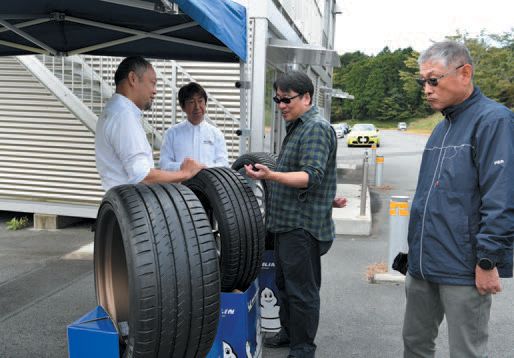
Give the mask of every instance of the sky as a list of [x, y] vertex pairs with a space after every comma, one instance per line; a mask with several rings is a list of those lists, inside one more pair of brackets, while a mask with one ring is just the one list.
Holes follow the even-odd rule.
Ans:
[[454, 35], [458, 29], [461, 33], [467, 32], [471, 35], [478, 35], [482, 29], [487, 33], [500, 33], [514, 31], [514, 0], [431, 0], [427, 1], [407, 0], [338, 0], [339, 5], [343, 13], [336, 17], [335, 50], [340, 54], [348, 52], [360, 51], [370, 55], [378, 54], [386, 45], [392, 50], [402, 48], [411, 47], [417, 51], [421, 51], [430, 46], [431, 42], [443, 40], [446, 35]]

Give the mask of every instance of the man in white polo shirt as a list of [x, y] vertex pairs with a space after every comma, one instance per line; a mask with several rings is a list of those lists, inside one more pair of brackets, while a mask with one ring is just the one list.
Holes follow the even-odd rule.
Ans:
[[95, 146], [96, 166], [101, 178], [103, 187], [106, 191], [115, 186], [125, 184], [168, 182], [179, 182], [189, 179], [198, 173], [204, 166], [190, 158], [183, 161], [178, 171], [173, 172], [155, 169], [153, 159], [151, 147], [147, 139], [141, 120], [144, 110], [150, 109], [156, 92], [156, 74], [151, 64], [141, 56], [132, 56], [124, 59], [117, 68], [115, 75], [116, 92], [107, 103], [97, 123], [95, 138]]
[[180, 88], [178, 95], [179, 103], [182, 109], [187, 114], [187, 121], [184, 121], [170, 128], [166, 131], [161, 149], [160, 162], [161, 169], [172, 170], [178, 170], [186, 158], [192, 158], [208, 167], [212, 167], [223, 166], [228, 167], [228, 156], [224, 137], [221, 131], [213, 125], [208, 122], [205, 115], [206, 111], [207, 95], [204, 89], [197, 83], [192, 82]]

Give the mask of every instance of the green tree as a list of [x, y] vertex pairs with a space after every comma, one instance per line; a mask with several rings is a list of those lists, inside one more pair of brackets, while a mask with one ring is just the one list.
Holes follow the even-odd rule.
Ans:
[[[355, 100], [333, 100], [332, 105], [332, 116], [333, 120], [352, 119], [394, 121], [425, 116], [433, 112], [425, 100], [421, 87], [414, 80], [419, 76], [417, 60], [419, 54], [410, 48], [393, 51], [386, 47], [377, 56], [368, 56], [360, 52], [347, 53], [341, 56], [342, 67], [335, 69], [333, 86], [349, 93], [354, 96]], [[474, 60], [475, 68], [474, 81], [481, 89], [485, 95], [514, 109], [514, 30], [508, 33], [487, 35], [483, 33], [476, 37], [470, 37], [466, 34], [458, 33], [447, 38], [465, 42]]]
[[[367, 71], [364, 65], [369, 57], [361, 52], [345, 53], [340, 57], [342, 66], [334, 71], [334, 76], [333, 87], [352, 94], [360, 91], [360, 86], [362, 82], [358, 80], [363, 76], [367, 76]], [[332, 119], [336, 121], [346, 118], [353, 118], [358, 112], [357, 108], [365, 107], [364, 99], [359, 96], [354, 101], [345, 99], [334, 99], [332, 102]]]
[[341, 61], [346, 66], [335, 71], [334, 78], [334, 86], [355, 96], [354, 101], [337, 101], [333, 106], [333, 115], [335, 119], [345, 118], [366, 119], [371, 118], [379, 120], [391, 120], [408, 117], [412, 114], [410, 108], [410, 99], [403, 89], [403, 82], [398, 73], [407, 70], [405, 62], [413, 51], [409, 48], [391, 52], [387, 47], [375, 56], [365, 56], [360, 53], [344, 54]]
[[469, 49], [474, 62], [474, 81], [480, 88], [485, 95], [505, 105], [510, 108], [514, 108], [514, 30], [501, 34], [486, 34], [483, 32], [477, 37], [472, 38], [467, 34], [458, 33], [454, 36], [448, 37], [451, 39], [462, 41]]
[[412, 51], [405, 61], [405, 69], [399, 71], [399, 76], [402, 83], [403, 92], [405, 97], [406, 111], [411, 114], [406, 118], [420, 117], [425, 116], [433, 112], [428, 104], [424, 99], [423, 93], [422, 89], [416, 81], [419, 76], [419, 66], [417, 60], [419, 56], [419, 52]]

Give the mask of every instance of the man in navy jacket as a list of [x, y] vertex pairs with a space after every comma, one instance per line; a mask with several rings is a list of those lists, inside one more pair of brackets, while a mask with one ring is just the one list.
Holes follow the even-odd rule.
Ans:
[[473, 63], [466, 46], [455, 42], [447, 41], [432, 45], [419, 57], [420, 75], [419, 82], [431, 107], [443, 113], [445, 117], [435, 128], [425, 147], [415, 196], [412, 205], [408, 236], [409, 248], [409, 266], [406, 281], [407, 302], [403, 329], [404, 357], [433, 357], [435, 353], [435, 340], [441, 320], [446, 316], [451, 357], [487, 357], [488, 324], [491, 304], [491, 295], [502, 291], [500, 277], [512, 277], [513, 269], [514, 209], [514, 112], [484, 96], [473, 83]]

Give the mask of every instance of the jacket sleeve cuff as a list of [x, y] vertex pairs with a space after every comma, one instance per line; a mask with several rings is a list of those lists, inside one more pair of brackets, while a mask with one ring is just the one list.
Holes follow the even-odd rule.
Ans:
[[[512, 237], [502, 236], [494, 236], [488, 235], [485, 237], [480, 238], [480, 234], [477, 238], [478, 244], [476, 253], [477, 263], [480, 258], [488, 258], [497, 263], [504, 263], [507, 256], [511, 262], [512, 260]], [[510, 253], [510, 256], [505, 254]]]

